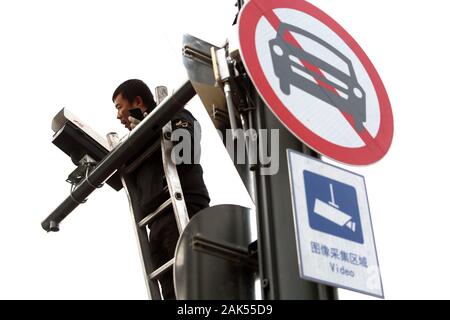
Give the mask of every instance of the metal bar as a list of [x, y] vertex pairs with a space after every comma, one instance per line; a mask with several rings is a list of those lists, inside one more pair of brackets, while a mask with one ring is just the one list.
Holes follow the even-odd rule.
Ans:
[[138, 127], [130, 133], [128, 138], [120, 144], [106, 156], [88, 176], [89, 181], [83, 180], [70, 196], [65, 199], [41, 224], [44, 230], [49, 231], [57, 231], [60, 222], [67, 216], [89, 195], [97, 188], [93, 187], [102, 183], [127, 161], [143, 148], [148, 141], [153, 139], [160, 134], [161, 127], [169, 121], [180, 110], [184, 107], [186, 103], [194, 97], [196, 93], [191, 84], [190, 81], [186, 81], [182, 86], [160, 104], [150, 115], [146, 117]]
[[317, 285], [318, 293], [318, 299], [321, 300], [338, 300], [339, 298], [337, 288], [330, 286], [318, 283]]
[[243, 0], [237, 0], [238, 10], [240, 11], [244, 5], [245, 1]]
[[167, 262], [149, 275], [149, 279], [151, 280], [155, 280], [173, 266], [174, 262], [174, 258], [173, 258]]
[[192, 244], [194, 249], [212, 255], [231, 261], [238, 263], [242, 263], [251, 267], [256, 270], [258, 266], [258, 261], [255, 259], [253, 259], [248, 249], [234, 244], [222, 241], [221, 242], [215, 241], [208, 239], [200, 234], [198, 234], [193, 237], [193, 242]]
[[291, 203], [291, 194], [289, 188], [289, 177], [287, 163], [286, 148], [310, 152], [299, 140], [290, 133], [265, 105], [261, 98], [255, 93], [256, 109], [254, 115], [254, 123], [257, 130], [262, 129], [277, 129], [279, 134], [279, 145], [271, 145], [271, 137], [265, 141], [261, 140], [265, 136], [259, 135], [259, 146], [262, 155], [268, 155], [267, 149], [272, 154], [279, 152], [279, 171], [271, 175], [263, 175], [259, 165], [256, 172], [258, 231], [258, 251], [260, 262], [260, 271], [263, 290], [263, 299], [288, 299], [311, 300], [325, 299], [329, 300], [336, 299], [336, 289], [305, 280], [300, 277], [295, 236], [293, 211]]
[[253, 125], [252, 112], [250, 109], [245, 116], [245, 114], [241, 114], [242, 127], [243, 127], [245, 134], [245, 139], [247, 154], [246, 152], [247, 172], [248, 178], [245, 184], [254, 204], [256, 201], [255, 178], [255, 174], [254, 169], [258, 158], [256, 152], [253, 147], [257, 142], [257, 135]]
[[138, 223], [138, 226], [141, 228], [145, 227], [148, 224], [154, 220], [168, 207], [172, 204], [172, 200], [170, 199], [168, 199], [162, 204], [152, 213], [148, 215]]
[[233, 103], [232, 96], [231, 88], [229, 83], [225, 81], [224, 85], [224, 89], [228, 111], [232, 133], [233, 139], [237, 139], [237, 135], [236, 131], [238, 128], [236, 118], [235, 108]]
[[[258, 253], [260, 276], [262, 287], [262, 298], [266, 300], [269, 299], [275, 299], [279, 294], [277, 286], [273, 283], [276, 276], [276, 264], [272, 262], [274, 259], [273, 253], [274, 251], [272, 238], [273, 232], [270, 227], [274, 225], [271, 219], [270, 211], [272, 213], [269, 192], [270, 194], [270, 187], [267, 181], [268, 177], [260, 174], [257, 166], [255, 177], [255, 190], [258, 236]], [[262, 111], [265, 106], [259, 97], [255, 89], [253, 89], [255, 105], [256, 109], [251, 115], [253, 117], [252, 122], [256, 130], [266, 128], [264, 114], [263, 116]], [[267, 146], [267, 141], [262, 140], [263, 136], [258, 136], [258, 151], [262, 147]]]

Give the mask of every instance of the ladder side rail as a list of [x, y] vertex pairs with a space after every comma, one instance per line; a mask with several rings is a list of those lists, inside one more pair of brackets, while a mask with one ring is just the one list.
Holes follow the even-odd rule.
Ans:
[[176, 165], [172, 158], [173, 143], [171, 139], [172, 126], [170, 121], [163, 128], [163, 137], [161, 140], [161, 146], [163, 166], [167, 184], [172, 202], [175, 218], [180, 235], [189, 221], [188, 211], [184, 200], [184, 196]]
[[121, 180], [129, 202], [130, 212], [131, 213], [134, 227], [133, 227], [138, 243], [140, 254], [140, 258], [142, 267], [144, 274], [147, 291], [150, 300], [161, 300], [161, 295], [158, 283], [150, 280], [149, 275], [153, 273], [156, 269], [153, 265], [151, 260], [150, 251], [150, 244], [149, 244], [147, 231], [145, 226], [140, 228], [139, 224], [140, 216], [139, 212], [139, 208], [135, 207], [134, 203], [138, 203], [130, 190], [132, 189], [132, 185], [128, 182], [127, 175], [123, 173], [121, 176]]

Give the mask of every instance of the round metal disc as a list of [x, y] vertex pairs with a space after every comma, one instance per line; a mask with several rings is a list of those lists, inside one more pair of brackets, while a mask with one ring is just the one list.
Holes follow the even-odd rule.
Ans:
[[175, 287], [177, 299], [254, 299], [255, 289], [255, 269], [250, 267], [241, 256], [233, 254], [233, 252], [244, 253], [248, 250], [248, 246], [251, 242], [250, 223], [250, 214], [249, 209], [235, 205], [220, 205], [204, 209], [194, 216], [185, 229], [179, 239], [175, 253], [174, 276]]

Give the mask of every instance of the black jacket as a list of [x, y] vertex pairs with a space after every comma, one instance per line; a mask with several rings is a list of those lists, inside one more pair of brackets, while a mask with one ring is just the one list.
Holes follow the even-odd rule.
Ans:
[[[200, 158], [200, 135], [201, 137], [200, 127], [197, 121], [197, 129], [193, 130], [196, 120], [189, 111], [184, 109], [175, 115], [172, 121], [172, 131], [179, 129], [185, 129], [189, 131], [191, 139], [191, 164], [178, 164], [177, 169], [185, 200], [187, 205], [191, 204], [203, 207], [208, 207], [210, 199], [208, 192], [203, 180], [203, 173], [201, 165], [193, 163], [194, 158]], [[163, 191], [167, 185], [165, 179], [161, 156], [161, 152], [156, 152], [153, 156], [147, 159], [136, 171], [135, 181], [138, 192], [138, 197], [143, 214], [146, 215], [153, 211], [169, 197], [168, 193]], [[194, 139], [198, 139], [198, 146], [194, 143]], [[194, 133], [198, 136], [194, 138]], [[174, 147], [177, 143], [178, 142], [174, 142]]]

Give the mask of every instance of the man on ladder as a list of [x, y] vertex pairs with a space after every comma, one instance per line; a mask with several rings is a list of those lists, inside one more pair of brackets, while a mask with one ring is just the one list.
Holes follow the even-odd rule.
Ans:
[[[173, 130], [184, 129], [188, 131], [191, 140], [190, 144], [191, 148], [189, 157], [180, 154], [183, 160], [190, 159], [176, 165], [182, 192], [181, 197], [184, 201], [187, 212], [190, 218], [196, 213], [202, 209], [209, 206], [209, 195], [203, 180], [203, 171], [199, 163], [200, 151], [200, 128], [195, 119], [189, 111], [182, 109], [178, 114], [174, 115], [170, 124]], [[141, 163], [128, 176], [128, 180], [134, 184], [135, 197], [140, 213], [157, 212], [168, 196], [167, 190], [170, 186], [165, 176], [166, 165], [163, 160], [168, 160], [160, 152], [155, 152]], [[175, 218], [177, 213], [170, 206], [166, 206], [164, 212], [147, 225], [150, 229], [149, 240], [150, 257], [153, 267], [153, 271], [167, 263], [174, 255], [176, 244], [179, 236], [180, 224]], [[145, 117], [155, 108], [156, 103], [148, 86], [142, 80], [132, 79], [124, 82], [114, 91], [113, 100], [117, 110], [117, 117], [126, 128], [131, 130], [141, 121], [129, 115], [131, 109], [140, 109]], [[164, 299], [175, 299], [173, 272], [164, 272], [158, 278]]]

